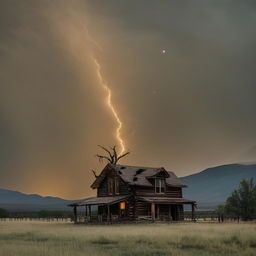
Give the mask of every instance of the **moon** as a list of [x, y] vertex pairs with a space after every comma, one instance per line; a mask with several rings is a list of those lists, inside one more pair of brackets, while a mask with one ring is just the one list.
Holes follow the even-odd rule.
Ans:
[[166, 52], [166, 50], [164, 48], [162, 51], [162, 54], [165, 54]]

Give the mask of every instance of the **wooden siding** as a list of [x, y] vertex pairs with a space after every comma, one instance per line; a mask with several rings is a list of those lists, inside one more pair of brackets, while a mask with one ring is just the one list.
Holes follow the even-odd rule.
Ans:
[[[119, 184], [119, 192], [117, 193], [116, 194], [114, 190], [114, 193], [110, 195], [112, 196], [115, 195], [128, 195], [129, 193], [129, 189], [128, 185], [121, 180], [118, 176], [107, 176], [101, 183], [98, 189], [97, 190], [97, 196], [99, 197], [110, 196], [108, 189], [108, 178], [113, 178], [113, 182], [115, 177], [118, 180]], [[114, 181], [113, 184], [115, 184]]]
[[108, 185], [107, 178], [105, 178], [101, 183], [98, 189], [97, 190], [97, 197], [108, 196]]
[[182, 189], [178, 187], [166, 187], [165, 194], [166, 196], [174, 198], [182, 198]]
[[134, 217], [136, 218], [144, 216], [150, 216], [150, 204], [148, 203], [143, 202], [139, 201], [136, 201], [135, 204], [135, 212]]
[[164, 197], [181, 198], [182, 198], [182, 189], [179, 187], [165, 187], [165, 192], [163, 193], [155, 193], [155, 188], [153, 187], [134, 187], [134, 189], [135, 195], [142, 196], [156, 196], [156, 195], [160, 197], [162, 196]]

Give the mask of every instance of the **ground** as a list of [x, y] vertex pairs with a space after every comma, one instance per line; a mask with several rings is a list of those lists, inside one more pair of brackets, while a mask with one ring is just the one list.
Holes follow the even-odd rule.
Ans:
[[155, 256], [174, 255], [197, 256], [201, 255], [205, 256], [210, 255], [237, 255], [241, 256], [245, 255], [256, 256], [256, 223], [232, 223], [220, 224], [214, 223], [210, 224], [202, 223], [159, 224], [104, 225], [100, 226], [73, 225], [72, 223], [59, 222], [33, 221], [0, 221], [0, 256], [12, 256], [16, 255], [21, 256], [75, 256], [86, 255], [101, 256], [105, 255], [140, 256]]

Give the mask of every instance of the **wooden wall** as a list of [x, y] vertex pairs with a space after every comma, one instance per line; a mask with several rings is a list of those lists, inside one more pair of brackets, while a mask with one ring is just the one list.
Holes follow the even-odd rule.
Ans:
[[182, 198], [182, 188], [178, 187], [166, 187], [165, 194], [166, 196], [174, 198]]
[[150, 204], [145, 202], [139, 201], [137, 201], [136, 200], [134, 208], [135, 206], [134, 217], [136, 218], [144, 216], [146, 217], [151, 216], [150, 213], [151, 215], [150, 208]]
[[153, 187], [134, 187], [134, 189], [135, 195], [142, 196], [156, 196], [160, 197], [163, 196], [175, 198], [182, 198], [182, 189], [179, 187], [166, 187], [165, 189], [165, 193], [155, 193], [155, 188]]
[[[101, 183], [98, 189], [97, 190], [97, 196], [100, 197], [109, 196], [124, 195], [128, 195], [129, 193], [129, 186], [120, 179], [120, 177], [113, 175], [109, 176], [107, 176]], [[108, 179], [109, 177], [114, 179], [116, 177], [118, 179], [119, 183], [119, 193], [115, 194], [115, 193], [111, 195], [108, 194]]]

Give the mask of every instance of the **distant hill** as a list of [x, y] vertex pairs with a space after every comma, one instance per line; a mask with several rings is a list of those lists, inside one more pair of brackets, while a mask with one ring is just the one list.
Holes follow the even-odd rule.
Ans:
[[227, 197], [229, 196], [234, 189], [238, 188], [240, 181], [244, 178], [248, 179], [253, 177], [256, 183], [256, 164], [228, 164], [230, 165], [216, 166], [218, 167], [209, 168], [205, 170], [195, 174], [187, 176], [181, 178], [184, 184], [185, 184], [189, 187], [183, 190], [183, 194], [184, 198], [193, 199], [197, 201], [199, 209], [214, 209], [218, 205], [225, 202]]
[[4, 189], [0, 189], [0, 207], [4, 208], [11, 211], [33, 211], [49, 209], [50, 210], [71, 210], [66, 205], [71, 202], [71, 201], [56, 197], [53, 197], [49, 196], [45, 197], [35, 194], [27, 194], [16, 191], [8, 190]]

